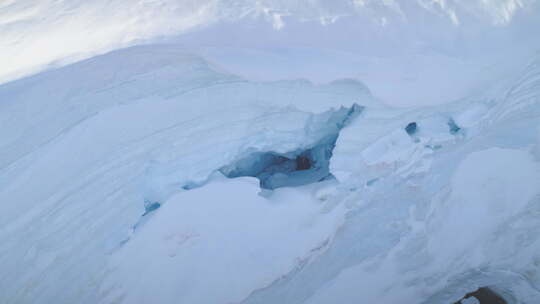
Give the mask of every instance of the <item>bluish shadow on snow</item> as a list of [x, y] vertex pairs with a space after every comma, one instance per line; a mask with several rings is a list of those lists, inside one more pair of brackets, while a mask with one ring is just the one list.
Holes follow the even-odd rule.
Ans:
[[255, 177], [259, 179], [261, 188], [266, 189], [274, 189], [282, 187], [291, 187], [304, 185], [317, 182], [328, 179], [333, 177], [329, 169], [329, 164], [340, 130], [348, 124], [355, 116], [359, 114], [362, 108], [356, 104], [349, 108], [343, 107], [336, 111], [332, 112], [330, 116], [325, 123], [329, 126], [325, 136], [316, 143], [306, 149], [299, 149], [285, 153], [278, 153], [273, 151], [261, 152], [255, 152], [241, 158], [234, 162], [219, 169], [219, 171], [227, 177], [232, 178], [247, 176]]
[[[300, 149], [283, 153], [272, 151], [258, 151], [241, 153], [231, 164], [219, 167], [202, 181], [188, 181], [177, 187], [187, 191], [203, 186], [219, 177], [233, 178], [247, 176], [258, 178], [262, 189], [261, 195], [270, 195], [267, 191], [282, 187], [295, 187], [334, 178], [329, 169], [330, 159], [340, 132], [347, 125], [362, 112], [364, 107], [354, 104], [350, 107], [340, 107], [337, 111], [333, 109], [319, 114], [313, 114], [304, 127], [305, 131], [312, 140], [311, 144], [304, 148], [299, 142]], [[145, 210], [138, 222], [131, 228], [135, 231], [145, 224], [156, 210], [161, 207], [160, 199], [152, 199], [146, 198], [144, 205]]]
[[[161, 207], [161, 203], [157, 202], [155, 202], [145, 201], [144, 203], [145, 211], [141, 216], [139, 220], [133, 225], [132, 230], [135, 231], [147, 221], [149, 217], [148, 215], [150, 215], [155, 211]], [[122, 241], [121, 245], [122, 245], [128, 241], [129, 237], [126, 240]]]
[[337, 134], [326, 139], [316, 146], [306, 150], [298, 150], [283, 154], [272, 152], [256, 152], [238, 161], [231, 165], [221, 168], [220, 171], [226, 176], [232, 178], [244, 176], [258, 177], [262, 189], [273, 189], [288, 186], [298, 186], [320, 181], [331, 177], [329, 170], [329, 161], [337, 138]]
[[145, 216], [154, 211], [160, 208], [161, 206], [161, 204], [157, 202], [145, 202], [145, 211], [143, 215], [141, 216]]
[[461, 129], [456, 123], [454, 120], [455, 119], [450, 118], [448, 121], [449, 130], [452, 135], [454, 135], [458, 134], [461, 130]]

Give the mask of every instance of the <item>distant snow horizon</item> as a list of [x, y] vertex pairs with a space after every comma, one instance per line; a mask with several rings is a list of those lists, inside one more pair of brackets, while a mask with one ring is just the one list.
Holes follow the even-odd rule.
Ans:
[[[529, 50], [538, 48], [533, 27], [540, 24], [535, 14], [540, 11], [539, 1], [533, 0], [512, 0], [490, 1], [472, 0], [432, 1], [377, 0], [331, 1], [221, 0], [196, 0], [114, 1], [97, 0], [91, 1], [13, 0], [0, 3], [0, 84], [19, 79], [52, 68], [59, 67], [117, 49], [139, 44], [154, 43], [177, 43], [209, 54], [209, 58], [247, 77], [264, 80], [250, 70], [261, 70], [261, 66], [250, 66], [238, 67], [233, 58], [256, 52], [262, 48], [279, 50], [261, 58], [254, 56], [252, 61], [267, 61], [279, 55], [280, 49], [324, 49], [334, 52], [344, 52], [345, 62], [339, 63], [345, 67], [351, 63], [364, 64], [366, 57], [382, 57], [384, 62], [399, 57], [411, 58], [426, 55], [436, 62], [443, 61], [443, 65], [456, 65], [447, 61], [457, 61], [466, 67], [469, 60], [487, 57], [485, 65], [493, 64], [506, 55], [506, 50], [500, 49], [501, 41], [505, 41], [508, 49]], [[356, 75], [328, 72], [327, 66], [319, 66], [308, 61], [312, 68], [302, 68], [296, 73], [288, 74], [278, 71], [267, 78], [306, 78], [320, 83], [342, 77], [354, 77], [367, 82], [371, 76], [378, 80], [382, 76], [369, 70]], [[390, 78], [406, 79], [415, 77], [400, 72]], [[239, 54], [230, 55], [231, 50], [242, 50]], [[303, 53], [296, 52], [298, 57], [305, 57]]]

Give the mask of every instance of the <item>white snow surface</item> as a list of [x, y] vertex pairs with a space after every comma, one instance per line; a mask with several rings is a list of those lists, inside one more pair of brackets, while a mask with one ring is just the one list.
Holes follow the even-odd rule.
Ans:
[[[510, 303], [537, 304], [540, 300], [540, 59], [536, 29], [540, 19], [537, 0], [451, 1], [239, 1], [100, 1], [5, 1], [0, 4], [0, 197], [0, 304], [97, 303], [275, 304], [378, 303], [451, 304], [480, 287], [488, 287]], [[257, 153], [292, 155], [318, 146], [337, 136], [329, 167], [331, 176], [313, 184], [267, 190], [253, 177], [226, 178], [219, 170]]]
[[[117, 267], [113, 278], [103, 288], [109, 292], [103, 303], [109, 303], [117, 297], [128, 303], [153, 303], [157, 300], [163, 303], [235, 303], [247, 297], [252, 290], [271, 284], [276, 278], [303, 263], [306, 255], [322, 250], [342, 221], [344, 208], [321, 214], [321, 203], [313, 199], [309, 192], [288, 188], [278, 189], [271, 198], [267, 199], [259, 195], [259, 182], [251, 178], [240, 178], [229, 180], [222, 178], [217, 181], [213, 180], [208, 186], [174, 195], [151, 221], [160, 223], [156, 225], [150, 223], [113, 255], [111, 263]], [[132, 276], [135, 269], [139, 275]]]
[[[104, 267], [110, 253], [114, 252], [129, 235], [144, 211], [144, 202], [159, 202], [167, 206], [170, 197], [187, 185], [206, 183], [216, 170], [255, 151], [271, 151], [281, 153], [308, 148], [327, 135], [326, 112], [363, 100], [366, 104], [376, 103], [362, 84], [351, 80], [342, 80], [326, 85], [316, 86], [306, 81], [261, 83], [246, 81], [234, 76], [214, 71], [205, 61], [174, 46], [147, 46], [122, 50], [2, 86], [1, 122], [2, 126], [1, 198], [15, 203], [6, 205], [1, 216], [0, 237], [5, 245], [1, 252], [3, 268], [2, 286], [14, 292], [2, 293], [2, 302], [14, 303], [56, 300], [62, 302], [78, 301], [95, 303], [101, 295], [96, 288], [106, 272]], [[305, 253], [319, 245], [312, 241], [303, 247]], [[48, 284], [53, 281], [65, 288], [62, 293]], [[25, 287], [31, 281], [37, 285], [29, 291]], [[292, 253], [303, 257], [299, 248]], [[322, 241], [329, 236], [318, 235]], [[28, 241], [21, 241], [22, 234]]]
[[3, 0], [0, 8], [0, 84], [113, 50], [142, 43], [173, 42], [194, 50], [235, 73], [256, 80], [270, 80], [306, 78], [316, 82], [326, 82], [343, 77], [360, 79], [368, 85], [376, 96], [393, 105], [441, 104], [460, 98], [502, 77], [521, 60], [530, 57], [539, 46], [536, 28], [540, 27], [540, 3], [536, 0], [322, 0], [135, 0], [88, 0]]

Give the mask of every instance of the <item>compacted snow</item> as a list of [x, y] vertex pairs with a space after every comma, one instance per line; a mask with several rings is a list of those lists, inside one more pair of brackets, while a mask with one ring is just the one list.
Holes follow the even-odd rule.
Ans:
[[0, 108], [0, 287], [0, 303], [115, 303], [136, 304], [325, 303], [440, 304], [540, 303], [540, 48], [534, 28], [540, 21], [537, 1], [172, 1], [63, 1], [31, 0], [0, 3]]

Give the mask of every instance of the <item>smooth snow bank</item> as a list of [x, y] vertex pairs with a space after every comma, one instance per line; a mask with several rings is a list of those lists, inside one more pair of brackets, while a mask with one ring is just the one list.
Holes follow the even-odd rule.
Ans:
[[479, 241], [485, 239], [501, 223], [521, 212], [534, 197], [537, 193], [540, 185], [540, 166], [527, 151], [495, 148], [485, 150], [471, 153], [459, 164], [451, 180], [452, 186], [452, 193], [448, 203], [434, 214], [431, 221], [438, 231], [430, 245], [430, 249], [441, 253], [437, 258], [445, 260], [449, 245], [445, 240], [451, 239], [455, 235], [457, 226], [467, 227], [467, 233], [451, 244], [452, 249], [466, 250], [474, 246]]
[[361, 1], [300, 1], [194, 0], [116, 1], [96, 0], [92, 1], [11, 0], [0, 3], [0, 84], [41, 71], [128, 46], [159, 41], [173, 42], [196, 50], [234, 72], [254, 80], [269, 80], [301, 78], [322, 82], [344, 77], [358, 79], [368, 84], [377, 96], [393, 104], [408, 105], [442, 103], [457, 99], [479, 87], [500, 77], [521, 58], [528, 57], [539, 46], [535, 29], [540, 25], [537, 18], [540, 7], [536, 0], [504, 0], [500, 1], [460, 0], [428, 2], [423, 0]]
[[193, 27], [209, 22], [215, 13], [210, 1], [177, 1], [173, 0], [145, 1], [110, 1], [106, 0], [88, 1], [81, 0], [69, 1], [39, 0], [18, 1], [8, 0], [0, 4], [0, 52], [2, 71], [0, 78], [0, 83], [43, 70], [48, 66], [62, 65], [93, 56], [102, 53], [131, 45], [141, 40], [179, 33]]
[[[540, 226], [537, 219], [540, 183], [540, 163], [527, 151], [510, 149], [490, 148], [471, 153], [460, 161], [450, 180], [450, 184], [435, 195], [428, 204], [420, 202], [412, 206], [409, 222], [410, 233], [384, 257], [375, 258], [345, 270], [334, 280], [315, 294], [308, 303], [348, 302], [352, 299], [362, 302], [396, 303], [400, 301], [407, 303], [453, 303], [468, 293], [480, 287], [489, 286], [499, 292], [511, 303], [535, 303], [540, 295], [536, 287], [540, 284], [537, 264]], [[421, 185], [408, 185], [418, 189]], [[439, 290], [435, 295], [429, 294]]]
[[326, 246], [342, 220], [344, 208], [335, 209], [331, 212], [321, 212], [325, 205], [315, 199], [308, 188], [278, 189], [268, 198], [260, 196], [258, 182], [253, 178], [239, 178], [231, 180], [221, 177], [210, 182], [204, 187], [180, 193], [170, 198], [143, 227], [139, 228], [131, 240], [113, 254], [110, 260], [114, 270], [112, 277], [108, 278], [102, 289], [107, 295], [102, 303], [111, 303], [120, 298], [125, 303], [237, 303], [249, 295], [252, 291], [269, 285], [278, 277], [308, 262], [310, 256], [314, 256]]

